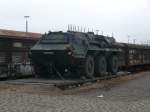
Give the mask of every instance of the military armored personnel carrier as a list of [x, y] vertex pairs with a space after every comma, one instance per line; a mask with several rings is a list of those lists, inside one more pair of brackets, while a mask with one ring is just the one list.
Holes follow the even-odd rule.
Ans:
[[44, 34], [38, 43], [32, 48], [30, 53], [30, 57], [33, 63], [35, 71], [35, 74], [39, 77], [49, 77], [54, 74], [61, 76], [69, 72], [75, 75], [83, 76], [89, 78], [97, 77], [100, 76], [105, 75], [109, 72], [115, 75], [118, 71], [119, 66], [120, 62], [120, 55], [122, 51], [120, 48], [115, 47], [117, 44], [114, 38], [101, 35], [97, 35], [92, 32], [86, 32], [88, 33], [70, 31], [66, 32], [60, 32], [62, 31], [58, 32], [49, 32], [48, 34]]

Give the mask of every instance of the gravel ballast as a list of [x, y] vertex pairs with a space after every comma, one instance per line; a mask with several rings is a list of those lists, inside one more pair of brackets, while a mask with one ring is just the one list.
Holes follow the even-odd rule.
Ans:
[[4, 83], [0, 85], [0, 112], [150, 112], [150, 76], [150, 72], [143, 72], [137, 74], [114, 79], [106, 81], [99, 82], [95, 84], [87, 85], [86, 85], [82, 87], [70, 90], [66, 90], [64, 91], [57, 88], [37, 86], [35, 85], [12, 85], [4, 84]]

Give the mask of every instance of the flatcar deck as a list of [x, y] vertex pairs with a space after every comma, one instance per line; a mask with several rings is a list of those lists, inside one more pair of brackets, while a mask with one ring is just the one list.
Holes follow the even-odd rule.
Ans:
[[102, 77], [90, 79], [63, 79], [65, 80], [59, 79], [47, 79], [33, 78], [21, 79], [13, 80], [1, 81], [0, 83], [6, 84], [19, 85], [44, 85], [51, 86], [55, 86], [61, 89], [74, 88], [82, 85], [86, 83], [92, 83], [97, 81], [110, 79], [121, 76], [130, 74], [127, 72], [120, 72], [116, 75], [109, 75]]

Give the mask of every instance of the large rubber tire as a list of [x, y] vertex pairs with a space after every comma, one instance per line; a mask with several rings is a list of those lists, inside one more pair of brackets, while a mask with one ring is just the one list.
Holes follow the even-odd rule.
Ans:
[[106, 75], [107, 69], [107, 62], [105, 56], [101, 55], [99, 56], [95, 59], [95, 75], [98, 76], [102, 76]]
[[110, 57], [108, 64], [109, 66], [108, 67], [108, 71], [112, 73], [114, 75], [116, 75], [117, 74], [119, 65], [118, 64], [118, 57], [115, 55], [114, 55]]
[[88, 78], [93, 78], [94, 76], [94, 58], [90, 55], [88, 55], [85, 60], [84, 65], [84, 71], [83, 69], [84, 75]]

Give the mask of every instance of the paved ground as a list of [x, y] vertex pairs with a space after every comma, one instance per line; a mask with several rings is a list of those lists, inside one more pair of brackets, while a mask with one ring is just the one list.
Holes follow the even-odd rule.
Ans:
[[127, 77], [118, 79], [114, 79], [110, 81], [102, 82], [91, 86], [78, 88], [78, 89], [62, 91], [58, 89], [54, 88], [50, 88], [47, 91], [48, 87], [43, 88], [45, 87], [29, 86], [23, 86], [1, 85], [0, 88], [0, 112], [150, 112], [150, 72], [145, 72], [147, 73], [142, 73], [142, 77], [137, 76], [139, 77], [131, 76]]

